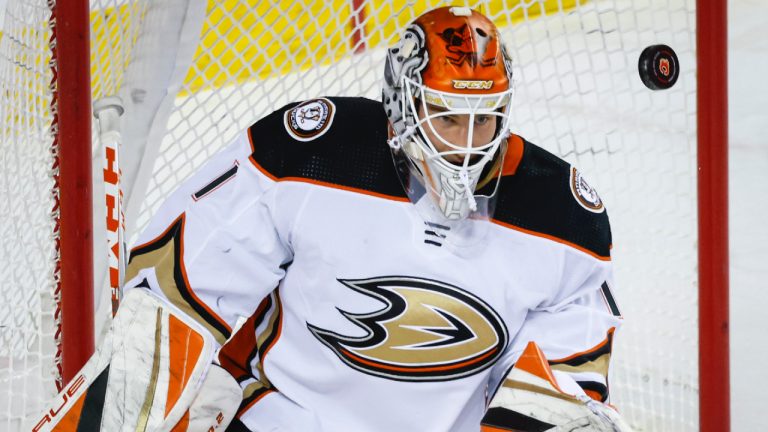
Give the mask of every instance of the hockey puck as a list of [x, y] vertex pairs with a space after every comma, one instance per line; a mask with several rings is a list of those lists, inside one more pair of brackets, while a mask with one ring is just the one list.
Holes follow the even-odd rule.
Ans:
[[644, 49], [640, 55], [639, 59], [638, 68], [640, 77], [644, 85], [650, 89], [655, 90], [661, 90], [671, 88], [676, 82], [679, 75], [679, 63], [678, 58], [673, 49], [666, 45], [660, 44], [650, 46]]

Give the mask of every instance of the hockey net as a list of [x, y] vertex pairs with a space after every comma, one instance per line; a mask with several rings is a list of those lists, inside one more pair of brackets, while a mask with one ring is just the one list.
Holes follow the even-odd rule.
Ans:
[[[699, 398], [697, 292], [697, 123], [696, 2], [692, 0], [486, 0], [459, 2], [485, 11], [501, 30], [515, 64], [514, 131], [577, 165], [599, 192], [610, 213], [614, 237], [615, 289], [626, 323], [616, 339], [611, 391], [614, 403], [638, 431], [699, 431]], [[166, 196], [209, 157], [255, 120], [289, 102], [324, 95], [356, 95], [379, 99], [384, 48], [395, 41], [398, 30], [426, 9], [447, 4], [436, 0], [344, 0], [295, 2], [288, 0], [212, 0], [205, 2], [178, 0], [90, 0], [91, 99], [120, 95], [125, 108], [120, 129], [126, 235], [130, 245]], [[60, 346], [57, 335], [59, 313], [56, 182], [52, 94], [50, 0], [8, 0], [0, 43], [0, 280], [0, 430], [13, 430], [56, 391]], [[94, 233], [97, 335], [109, 316], [101, 156], [103, 151], [94, 128]], [[644, 47], [662, 42], [673, 47], [680, 58], [681, 74], [676, 86], [663, 92], [645, 89], [637, 74], [637, 58]]]

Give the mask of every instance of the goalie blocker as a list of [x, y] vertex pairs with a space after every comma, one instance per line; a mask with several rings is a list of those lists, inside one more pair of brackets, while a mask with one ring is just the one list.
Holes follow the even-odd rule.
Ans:
[[552, 370], [543, 353], [534, 342], [530, 342], [517, 362], [505, 378], [491, 402], [481, 427], [482, 432], [504, 432], [508, 431], [527, 432], [632, 432], [631, 428], [626, 424], [614, 408], [591, 398], [584, 391], [567, 373]]
[[133, 289], [128, 291], [106, 336], [89, 361], [49, 405], [44, 412], [33, 418], [26, 429], [34, 432], [55, 431], [223, 431], [234, 416], [242, 397], [241, 387], [226, 371], [212, 363], [216, 346], [214, 339], [206, 330], [149, 291], [142, 289]]

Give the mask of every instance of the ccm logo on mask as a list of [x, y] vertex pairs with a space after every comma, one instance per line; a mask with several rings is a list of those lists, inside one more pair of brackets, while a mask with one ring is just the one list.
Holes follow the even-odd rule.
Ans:
[[489, 80], [452, 80], [453, 86], [456, 89], [481, 90], [486, 90], [491, 89], [493, 85], [493, 81]]

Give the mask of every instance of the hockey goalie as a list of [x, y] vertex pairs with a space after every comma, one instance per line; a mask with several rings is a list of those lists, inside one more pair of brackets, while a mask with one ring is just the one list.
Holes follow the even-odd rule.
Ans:
[[464, 7], [444, 7], [424, 13], [406, 28], [399, 42], [387, 52], [381, 101], [352, 97], [321, 97], [287, 105], [257, 121], [183, 184], [159, 210], [130, 253], [125, 297], [107, 337], [81, 372], [29, 429], [33, 431], [279, 431], [466, 432], [510, 430], [535, 431], [629, 431], [609, 402], [608, 373], [614, 332], [623, 322], [612, 293], [611, 235], [607, 212], [599, 196], [575, 167], [512, 132], [511, 115], [513, 84], [511, 62], [494, 23], [480, 13]]

